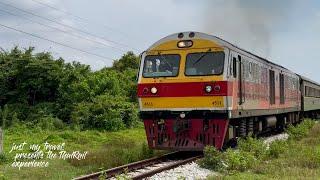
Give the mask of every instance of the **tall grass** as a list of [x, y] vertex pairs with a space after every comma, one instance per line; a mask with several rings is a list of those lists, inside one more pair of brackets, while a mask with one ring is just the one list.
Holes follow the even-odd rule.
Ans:
[[[286, 131], [289, 135], [290, 139], [287, 141], [276, 140], [271, 143], [268, 148], [262, 140], [250, 137], [240, 139], [238, 145], [237, 149], [228, 149], [227, 151], [223, 152], [217, 150], [213, 147], [206, 147], [204, 151], [204, 158], [199, 161], [200, 166], [211, 169], [228, 174], [233, 174], [239, 172], [246, 172], [250, 170], [261, 173], [266, 171], [261, 167], [268, 162], [286, 155], [289, 152], [296, 155], [295, 157], [299, 160], [294, 162], [290, 165], [303, 165], [303, 167], [315, 168], [319, 167], [320, 157], [320, 147], [316, 150], [310, 151], [310, 149], [305, 150], [297, 147], [297, 141], [302, 139], [306, 137], [309, 133], [311, 128], [314, 126], [315, 122], [310, 120], [305, 120], [300, 124], [296, 126], [290, 126]], [[320, 140], [319, 134], [318, 135], [317, 140]], [[320, 133], [320, 130], [316, 130], [316, 132]], [[314, 133], [315, 129], [310, 133]], [[318, 143], [320, 146], [320, 141]]]
[[9, 152], [11, 147], [12, 143], [21, 143], [25, 141], [30, 144], [40, 144], [47, 142], [54, 144], [65, 143], [65, 149], [67, 152], [78, 151], [88, 151], [87, 157], [83, 160], [61, 160], [59, 159], [49, 160], [49, 168], [23, 168], [20, 170], [10, 167], [13, 160], [14, 153], [8, 153], [0, 157], [0, 179], [71, 179], [74, 177], [93, 172], [121, 165], [135, 161], [140, 160], [161, 154], [166, 152], [160, 151], [154, 151], [149, 149], [146, 143], [145, 129], [141, 127], [139, 128], [125, 130], [117, 132], [103, 132], [94, 130], [82, 131], [78, 131], [69, 129], [59, 130], [46, 130], [39, 128], [28, 129], [27, 126], [18, 126], [6, 129], [4, 152]]

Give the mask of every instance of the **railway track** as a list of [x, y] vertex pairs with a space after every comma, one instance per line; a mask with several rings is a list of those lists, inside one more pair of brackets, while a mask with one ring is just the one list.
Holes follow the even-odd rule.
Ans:
[[[114, 178], [118, 175], [123, 175], [130, 179], [137, 180], [146, 178], [167, 170], [173, 169], [177, 167], [182, 165], [187, 164], [196, 160], [203, 157], [203, 152], [176, 151], [176, 152], [169, 153], [159, 157], [156, 157], [136, 162], [117, 167], [86, 175], [75, 178], [73, 180], [85, 180], [106, 179], [110, 179]], [[278, 131], [272, 130], [274, 131], [268, 131], [259, 135], [258, 137], [263, 139], [269, 137], [275, 136], [280, 134], [284, 132], [283, 130], [276, 130]]]
[[136, 162], [121, 166], [106, 170], [86, 175], [79, 177], [73, 179], [76, 180], [84, 180], [105, 179], [110, 179], [118, 175], [124, 174], [127, 177], [134, 180], [137, 180], [149, 177], [158, 173], [189, 163], [203, 157], [202, 152], [192, 152], [176, 151], [178, 152], [173, 152], [162, 156], [148, 159]]

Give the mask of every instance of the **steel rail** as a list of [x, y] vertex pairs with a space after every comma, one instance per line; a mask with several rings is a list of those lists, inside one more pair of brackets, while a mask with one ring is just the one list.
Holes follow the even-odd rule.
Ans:
[[106, 170], [101, 171], [94, 173], [74, 178], [74, 180], [84, 180], [99, 179], [100, 177], [107, 178], [105, 179], [110, 178], [127, 172], [131, 172], [140, 169], [156, 164], [167, 161], [171, 159], [181, 158], [184, 160], [180, 161], [177, 161], [177, 162], [164, 167], [158, 168], [154, 170], [143, 173], [134, 177], [131, 178], [134, 179], [141, 179], [145, 177], [148, 177], [157, 173], [170, 169], [177, 167], [177, 166], [191, 162], [200, 157], [199, 155], [191, 157], [182, 153], [186, 153], [185, 152], [175, 151], [177, 152], [175, 152], [169, 153], [159, 157], [156, 157], [136, 162], [117, 167]]

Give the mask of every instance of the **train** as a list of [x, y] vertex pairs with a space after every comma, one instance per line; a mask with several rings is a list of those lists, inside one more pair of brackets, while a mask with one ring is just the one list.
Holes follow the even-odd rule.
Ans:
[[299, 123], [304, 117], [319, 118], [320, 114], [320, 84], [296, 73], [286, 68], [238, 47], [218, 37], [200, 32], [180, 32], [168, 36], [156, 42], [141, 54], [140, 68], [138, 73], [137, 92], [140, 116], [144, 123], [148, 146], [153, 149], [158, 149], [188, 151], [202, 151], [205, 146], [213, 146], [220, 150], [241, 137], [245, 137], [249, 135], [258, 135], [271, 130], [284, 128], [291, 124]]

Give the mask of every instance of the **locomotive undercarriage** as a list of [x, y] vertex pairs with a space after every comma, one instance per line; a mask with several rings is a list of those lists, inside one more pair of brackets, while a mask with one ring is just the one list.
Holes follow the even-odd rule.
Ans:
[[259, 136], [267, 132], [277, 130], [282, 130], [290, 124], [295, 124], [301, 121], [301, 117], [300, 112], [289, 113], [270, 116], [265, 116], [231, 119], [227, 119], [227, 113], [221, 113], [204, 111], [176, 112], [164, 111], [159, 112], [141, 112], [141, 117], [144, 121], [145, 129], [147, 136], [149, 148], [162, 149], [202, 151], [205, 146], [214, 146], [218, 149], [223, 149], [221, 148], [235, 145], [238, 137], [245, 137], [250, 135]]
[[314, 119], [320, 119], [320, 111], [314, 110], [315, 111], [310, 111], [304, 112], [304, 117]]
[[302, 115], [298, 112], [291, 112], [293, 113], [288, 113], [269, 116], [265, 116], [251, 117], [245, 118], [231, 119], [229, 125], [229, 137], [226, 138], [226, 142], [233, 139], [233, 138], [249, 136], [250, 135], [254, 136], [258, 136], [270, 131], [278, 130], [282, 130], [286, 127], [291, 124], [295, 124], [299, 123], [302, 119]]

